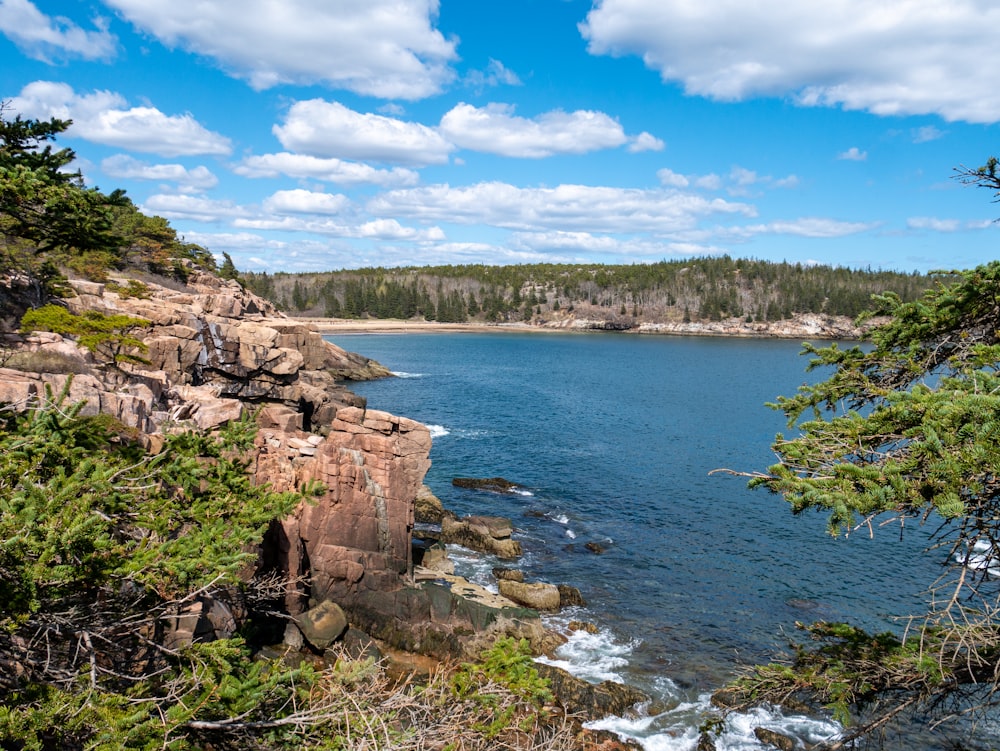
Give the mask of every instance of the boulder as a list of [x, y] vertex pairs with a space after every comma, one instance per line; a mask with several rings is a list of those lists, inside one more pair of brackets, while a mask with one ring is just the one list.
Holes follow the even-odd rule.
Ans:
[[560, 607], [581, 606], [586, 606], [586, 603], [579, 590], [575, 587], [559, 584], [557, 587], [559, 593], [560, 603]]
[[560, 594], [557, 586], [543, 583], [525, 583], [501, 578], [498, 582], [499, 593], [518, 604], [540, 611], [557, 611], [560, 606]]
[[340, 637], [348, 628], [347, 618], [342, 609], [335, 603], [325, 600], [306, 612], [299, 615], [295, 621], [306, 640], [319, 651], [324, 650]]
[[456, 519], [445, 515], [441, 523], [441, 540], [446, 543], [457, 544], [475, 551], [493, 554], [502, 559], [511, 560], [518, 558], [522, 552], [520, 543], [511, 539], [512, 529], [510, 521], [501, 517], [471, 516]]
[[441, 502], [426, 485], [422, 485], [417, 494], [414, 504], [414, 517], [416, 523], [425, 524], [440, 524], [446, 512], [445, 511]]
[[610, 715], [623, 716], [636, 705], [650, 701], [650, 697], [638, 689], [612, 681], [606, 681], [595, 685], [573, 675], [561, 668], [543, 663], [536, 663], [535, 667], [541, 677], [548, 679], [552, 691], [568, 714], [581, 714], [589, 719], [597, 719]]
[[524, 574], [521, 570], [499, 567], [495, 567], [491, 570], [494, 576], [497, 580], [506, 580], [518, 582], [524, 582]]
[[764, 745], [773, 747], [781, 751], [793, 751], [796, 746], [794, 739], [776, 731], [762, 727], [754, 727], [754, 736]]

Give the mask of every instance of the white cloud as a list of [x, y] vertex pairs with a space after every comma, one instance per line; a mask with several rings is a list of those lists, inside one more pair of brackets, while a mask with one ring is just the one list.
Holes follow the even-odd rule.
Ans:
[[49, 63], [56, 57], [78, 57], [86, 59], [111, 59], [116, 52], [117, 38], [109, 32], [105, 20], [94, 19], [95, 31], [84, 30], [67, 18], [60, 16], [49, 17], [45, 15], [29, 0], [0, 0], [0, 31], [12, 41], [28, 56]]
[[838, 160], [856, 161], [865, 161], [868, 155], [867, 151], [863, 151], [856, 147], [851, 147], [845, 151], [838, 154], [837, 157]]
[[515, 116], [511, 105], [492, 103], [481, 109], [461, 102], [444, 115], [439, 129], [458, 146], [476, 151], [523, 158], [541, 158], [559, 154], [581, 154], [596, 150], [620, 146], [627, 140], [621, 125], [605, 113], [581, 110], [570, 113], [557, 110], [545, 113], [533, 119]]
[[107, 175], [114, 178], [155, 181], [175, 183], [181, 192], [200, 192], [215, 187], [218, 183], [218, 179], [207, 167], [200, 165], [190, 170], [179, 164], [151, 164], [137, 160], [127, 155], [121, 154], [104, 159], [101, 163], [101, 170]]
[[231, 150], [230, 140], [201, 126], [190, 114], [169, 116], [152, 107], [134, 107], [126, 109], [127, 103], [121, 95], [106, 90], [78, 96], [68, 84], [44, 81], [36, 81], [24, 87], [19, 96], [11, 100], [12, 109], [27, 117], [46, 119], [53, 117], [74, 120], [66, 134], [97, 143], [170, 157], [205, 154], [228, 154]]
[[758, 235], [789, 235], [812, 238], [836, 238], [869, 231], [877, 227], [878, 223], [848, 222], [819, 217], [808, 217], [791, 220], [779, 220], [762, 224], [738, 226], [719, 231], [718, 236], [746, 239]]
[[584, 232], [557, 232], [515, 233], [510, 240], [513, 247], [537, 251], [574, 251], [578, 254], [616, 255], [637, 258], [662, 258], [666, 256], [699, 254], [704, 255], [717, 254], [725, 251], [716, 247], [690, 243], [666, 242], [648, 239], [622, 238], [605, 235], [595, 235]]
[[386, 192], [369, 202], [368, 207], [373, 214], [381, 216], [404, 216], [426, 221], [439, 221], [463, 224], [481, 224], [526, 231], [558, 230], [582, 232], [667, 233], [693, 227], [701, 217], [717, 214], [756, 215], [753, 206], [673, 191], [563, 185], [553, 188], [522, 188], [501, 182], [488, 182], [460, 188], [440, 185]]
[[722, 186], [722, 181], [721, 177], [713, 173], [707, 175], [699, 176], [693, 179], [694, 185], [699, 188], [707, 190], [719, 190]]
[[780, 0], [743, 3], [732, 0], [605, 0], [596, 4], [580, 27], [592, 55], [638, 55], [666, 81], [682, 83], [686, 92], [719, 100], [742, 100], [758, 96], [792, 96], [803, 106], [836, 106], [883, 115], [939, 114], [943, 119], [985, 123], [1000, 121], [1000, 91], [986, 71], [1000, 69], [1000, 48], [995, 42], [995, 31], [1000, 23], [1000, 6], [984, 0], [951, 0], [945, 3], [922, 0], [831, 0], [821, 3], [790, 3]]
[[915, 129], [912, 133], [913, 142], [918, 144], [936, 140], [944, 136], [945, 132], [933, 126], [926, 126]]
[[316, 234], [342, 238], [386, 241], [433, 242], [444, 239], [444, 232], [438, 227], [419, 229], [405, 226], [393, 219], [374, 220], [358, 224], [313, 216], [259, 216], [239, 217], [233, 221], [233, 227], [265, 231], [277, 231]]
[[628, 152], [635, 153], [649, 151], [662, 151], [665, 147], [665, 143], [660, 139], [647, 132], [642, 132], [637, 136], [630, 138], [630, 142], [628, 148]]
[[263, 209], [269, 213], [282, 214], [320, 214], [335, 215], [340, 214], [350, 206], [350, 200], [342, 194], [332, 194], [315, 192], [301, 189], [279, 191], [266, 198], [262, 204]]
[[981, 229], [985, 226], [990, 226], [993, 222], [977, 222], [973, 221], [964, 223], [957, 219], [944, 219], [932, 217], [914, 217], [907, 220], [907, 228], [914, 229], [928, 230], [936, 232], [949, 233], [958, 231], [964, 229]]
[[162, 216], [171, 220], [189, 220], [209, 223], [230, 220], [248, 214], [246, 209], [229, 200], [214, 200], [203, 197], [184, 195], [156, 194], [146, 199], [141, 207], [144, 213]]
[[505, 67], [501, 61], [490, 58], [486, 71], [473, 70], [466, 74], [463, 81], [470, 88], [480, 91], [487, 87], [495, 87], [500, 85], [519, 86], [523, 84], [516, 73]]
[[406, 168], [379, 169], [359, 162], [349, 162], [334, 158], [322, 158], [286, 152], [278, 153], [247, 157], [232, 170], [237, 174], [248, 178], [275, 177], [284, 175], [295, 178], [321, 180], [349, 186], [368, 184], [386, 187], [416, 185], [419, 180], [418, 173]]
[[272, 130], [285, 149], [321, 158], [341, 158], [420, 165], [445, 163], [454, 147], [431, 127], [379, 115], [358, 113], [339, 103], [315, 99], [297, 102], [290, 108], [283, 125], [276, 125]]
[[180, 46], [196, 54], [216, 60], [223, 69], [245, 80], [257, 90], [284, 84], [324, 84], [379, 98], [413, 100], [436, 94], [455, 76], [449, 64], [456, 59], [456, 40], [447, 38], [433, 26], [438, 13], [439, 0], [378, 0], [322, 2], [307, 0], [214, 0], [193, 6], [173, 0], [104, 0], [127, 19], [169, 47]]
[[690, 183], [689, 179], [685, 176], [667, 168], [662, 168], [656, 172], [658, 178], [663, 185], [671, 187], [680, 188], [688, 187]]

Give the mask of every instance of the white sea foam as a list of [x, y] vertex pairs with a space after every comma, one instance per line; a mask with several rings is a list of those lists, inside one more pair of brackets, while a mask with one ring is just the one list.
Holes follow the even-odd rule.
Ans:
[[551, 517], [553, 521], [557, 522], [557, 523], [565, 525], [569, 523], [569, 518], [564, 514], [560, 514], [555, 516]]
[[543, 656], [535, 659], [539, 662], [556, 666], [564, 669], [582, 679], [596, 683], [606, 680], [624, 682], [619, 670], [627, 664], [637, 642], [620, 643], [610, 631], [601, 629], [595, 635], [582, 630], [571, 632], [568, 636], [568, 641], [556, 650], [553, 658]]
[[413, 378], [420, 378], [425, 375], [421, 373], [413, 373], [402, 371], [395, 372], [395, 371], [391, 374], [397, 377], [406, 379]]
[[571, 539], [575, 539], [576, 537], [576, 533], [571, 529], [566, 528], [565, 532], [565, 536]]
[[517, 495], [528, 497], [533, 497], [534, 493], [528, 490], [521, 488], [514, 488], [512, 492]]
[[439, 425], [431, 424], [425, 425], [428, 429], [432, 438], [435, 438], [449, 435], [450, 431], [446, 427]]
[[[620, 717], [607, 717], [585, 725], [591, 728], [608, 730], [637, 741], [646, 751], [692, 751], [696, 746], [699, 734], [697, 729], [703, 719], [711, 712], [710, 694], [703, 694], [695, 701], [681, 702], [661, 714], [626, 718]], [[733, 713], [726, 720], [723, 731], [714, 741], [717, 751], [757, 751], [766, 748], [754, 735], [754, 728], [763, 727], [799, 740], [797, 747], [809, 747], [836, 737], [842, 728], [834, 722], [798, 715], [785, 716], [780, 711], [759, 708], [746, 713]]]

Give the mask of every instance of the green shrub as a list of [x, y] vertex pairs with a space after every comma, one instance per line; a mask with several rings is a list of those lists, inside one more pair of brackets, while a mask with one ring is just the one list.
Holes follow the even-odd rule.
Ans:
[[136, 353], [146, 353], [148, 348], [142, 340], [133, 335], [134, 331], [148, 326], [150, 322], [145, 319], [120, 314], [106, 315], [90, 309], [81, 315], [77, 315], [60, 306], [51, 304], [25, 312], [21, 322], [21, 332], [26, 333], [33, 331], [46, 331], [77, 337], [79, 344], [94, 354], [105, 359], [113, 365], [123, 362], [148, 364], [148, 360]]

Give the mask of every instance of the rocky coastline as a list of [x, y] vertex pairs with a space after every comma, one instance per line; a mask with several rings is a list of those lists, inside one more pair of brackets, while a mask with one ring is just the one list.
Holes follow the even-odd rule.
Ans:
[[[457, 518], [441, 507], [422, 481], [430, 465], [431, 434], [423, 424], [369, 408], [343, 384], [390, 375], [382, 365], [326, 341], [316, 326], [289, 318], [236, 283], [193, 269], [184, 285], [145, 280], [126, 289], [125, 279], [102, 283], [71, 281], [75, 295], [64, 302], [71, 312], [131, 316], [146, 322], [139, 333], [144, 363], [102, 362], [70, 337], [46, 332], [4, 335], [4, 361], [0, 370], [0, 403], [24, 409], [53, 393], [65, 392], [70, 403], [83, 403], [82, 414], [108, 414], [153, 453], [162, 448], [165, 434], [184, 429], [211, 431], [251, 414], [258, 427], [250, 470], [256, 481], [278, 491], [317, 487], [323, 491], [286, 518], [273, 521], [245, 578], [277, 582], [282, 616], [274, 621], [273, 647], [317, 655], [336, 642], [352, 641], [381, 655], [408, 653], [442, 661], [473, 659], [501, 635], [527, 640], [535, 654], [549, 653], [566, 639], [545, 629], [539, 614], [575, 601], [573, 588], [504, 577], [499, 595], [454, 576], [443, 545], [459, 544], [515, 561], [521, 552], [508, 520], [491, 517]], [[238, 630], [252, 603], [198, 596], [171, 622], [167, 637], [171, 646], [226, 637]], [[618, 683], [594, 687], [546, 665], [546, 673], [566, 711], [582, 718], [624, 712], [647, 697]]]

